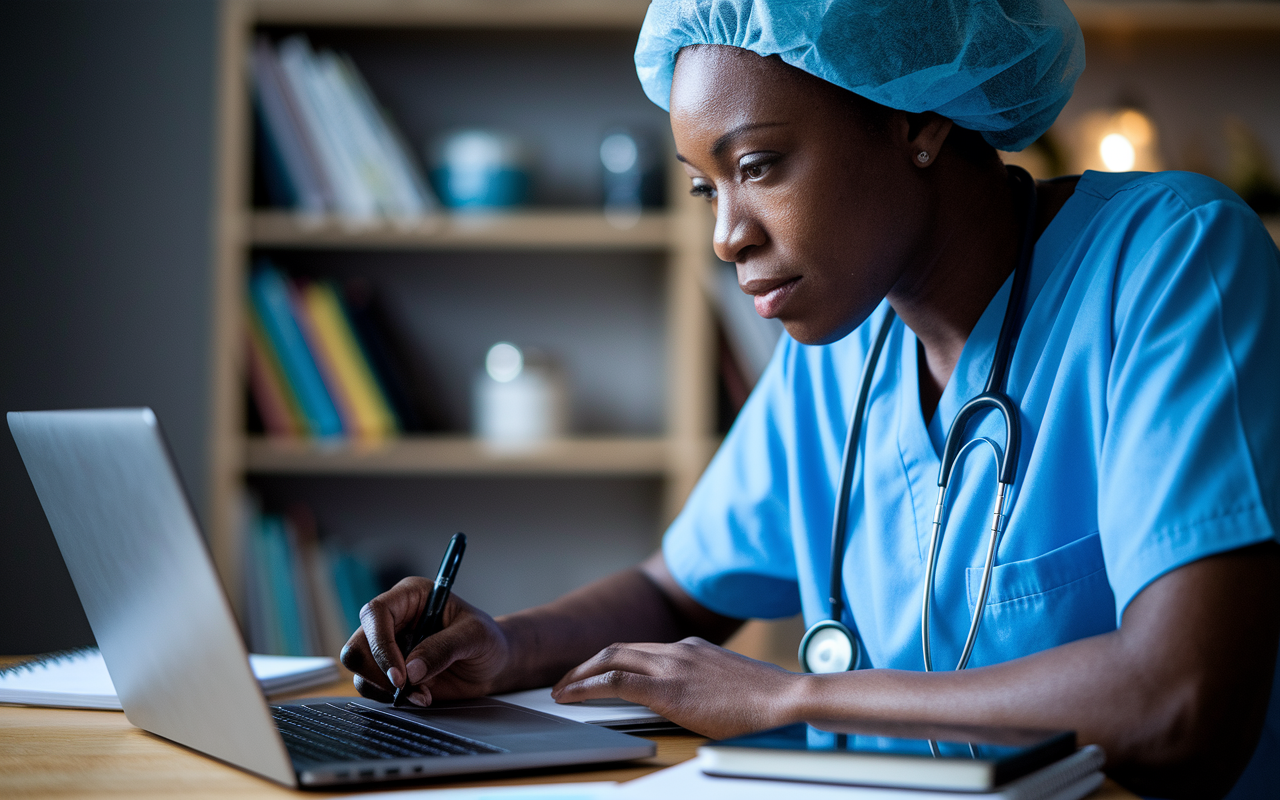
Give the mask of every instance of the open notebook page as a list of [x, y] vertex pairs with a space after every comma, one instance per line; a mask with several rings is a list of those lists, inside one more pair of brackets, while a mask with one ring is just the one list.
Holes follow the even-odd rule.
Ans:
[[[78, 708], [122, 710], [101, 653], [95, 648], [85, 648], [39, 659], [0, 672], [0, 703]], [[332, 682], [338, 679], [339, 673], [335, 660], [328, 657], [300, 657], [254, 655], [249, 656], [251, 666], [265, 694], [280, 694]]]

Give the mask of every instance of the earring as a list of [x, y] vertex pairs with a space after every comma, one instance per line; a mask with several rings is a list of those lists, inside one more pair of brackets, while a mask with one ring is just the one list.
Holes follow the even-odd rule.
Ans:
[[930, 158], [930, 154], [926, 151], [920, 151], [916, 157], [918, 162], [922, 165], [928, 163]]

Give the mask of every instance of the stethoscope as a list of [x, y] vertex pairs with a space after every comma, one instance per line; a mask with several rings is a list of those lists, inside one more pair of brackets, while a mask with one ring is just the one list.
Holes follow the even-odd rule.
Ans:
[[[1007, 371], [1025, 295], [1034, 240], [1036, 189], [1034, 180], [1025, 170], [1009, 165], [1008, 170], [1024, 187], [1026, 212], [1020, 254], [985, 390], [963, 405], [948, 431], [938, 479], [939, 493], [933, 519], [922, 604], [921, 633], [925, 670], [933, 671], [930, 643], [930, 611], [944, 522], [947, 491], [953, 469], [960, 456], [972, 446], [984, 443], [990, 447], [996, 460], [998, 487], [978, 600], [956, 671], [966, 668], [976, 640], [990, 586], [998, 543], [1007, 523], [1006, 504], [1017, 469], [1020, 440], [1020, 422], [1018, 408], [1005, 392]], [[799, 646], [799, 661], [805, 672], [830, 673], [859, 669], [865, 660], [859, 640], [840, 620], [844, 612], [843, 565], [850, 491], [863, 420], [873, 377], [882, 350], [896, 316], [890, 307], [867, 356], [845, 446], [833, 527], [829, 607], [830, 617], [809, 627]], [[988, 436], [964, 440], [965, 427], [976, 414], [987, 409], [996, 409], [1004, 419], [1006, 438], [1004, 450]]]

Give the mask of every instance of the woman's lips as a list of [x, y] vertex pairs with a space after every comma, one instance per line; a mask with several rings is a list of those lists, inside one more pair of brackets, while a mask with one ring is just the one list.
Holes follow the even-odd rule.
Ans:
[[767, 319], [776, 317], [798, 284], [799, 277], [789, 279], [754, 296], [754, 305], [757, 312], [760, 316]]

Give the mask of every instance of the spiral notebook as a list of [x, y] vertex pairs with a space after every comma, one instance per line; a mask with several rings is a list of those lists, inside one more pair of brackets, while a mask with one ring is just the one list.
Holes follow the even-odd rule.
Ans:
[[[91, 647], [55, 653], [0, 671], [0, 703], [87, 709], [121, 710], [121, 706], [99, 649]], [[266, 696], [302, 690], [336, 681], [340, 676], [336, 661], [328, 657], [294, 657], [250, 654], [249, 659], [254, 674]]]

